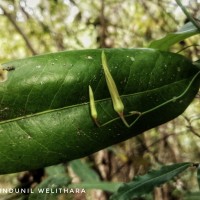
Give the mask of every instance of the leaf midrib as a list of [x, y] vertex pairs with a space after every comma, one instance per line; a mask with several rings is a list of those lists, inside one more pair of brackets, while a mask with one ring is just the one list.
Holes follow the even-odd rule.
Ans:
[[[87, 105], [90, 103], [88, 102], [84, 102], [84, 103], [72, 105], [60, 108], [56, 108], [51, 110], [48, 110], [32, 114], [30, 114], [23, 116], [10, 119], [3, 121], [0, 122], [0, 125], [5, 124], [10, 122], [14, 122], [22, 119], [29, 118], [42, 115], [44, 114], [51, 113], [64, 110], [67, 109], [65, 110], [72, 108], [74, 108], [80, 106]], [[176, 81], [172, 83], [164, 85], [163, 86], [148, 90], [146, 90], [144, 91], [131, 94], [120, 95], [120, 97], [124, 98], [126, 97], [130, 97], [136, 95], [143, 94], [143, 93], [155, 91], [159, 89], [167, 87], [171, 85], [179, 83], [189, 79], [190, 78], [194, 77], [195, 76], [191, 76], [191, 77], [183, 79], [179, 80], [181, 81]], [[96, 100], [94, 101], [96, 102], [101, 102], [110, 100], [112, 98], [104, 98], [106, 99]]]

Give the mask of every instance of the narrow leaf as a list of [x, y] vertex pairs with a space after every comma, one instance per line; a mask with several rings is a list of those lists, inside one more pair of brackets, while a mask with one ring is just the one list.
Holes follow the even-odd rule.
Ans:
[[200, 33], [196, 26], [193, 25], [193, 23], [189, 22], [183, 26], [180, 30], [174, 33], [170, 33], [165, 36], [164, 38], [157, 40], [153, 41], [149, 46], [149, 48], [152, 48], [162, 50], [168, 51], [172, 45], [173, 45], [183, 40]]
[[149, 172], [149, 173], [142, 176], [137, 177], [131, 182], [123, 184], [119, 189], [118, 192], [111, 196], [110, 200], [122, 200], [126, 199], [127, 200], [142, 196], [151, 192], [154, 188], [155, 187], [159, 186], [164, 183], [165, 183], [173, 178], [186, 169], [192, 164], [190, 163], [177, 163], [179, 164], [175, 164], [168, 166], [163, 166], [160, 170], [156, 170]]
[[49, 176], [54, 176], [64, 174], [66, 174], [66, 170], [63, 164], [59, 164], [61, 165], [56, 165], [48, 167], [45, 168], [45, 173]]

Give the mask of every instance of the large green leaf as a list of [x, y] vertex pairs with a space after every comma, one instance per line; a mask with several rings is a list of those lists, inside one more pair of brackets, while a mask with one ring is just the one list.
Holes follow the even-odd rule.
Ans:
[[199, 34], [199, 30], [192, 24], [194, 23], [189, 22], [183, 26], [180, 30], [174, 33], [170, 33], [168, 34], [164, 37], [160, 39], [153, 41], [149, 46], [149, 48], [153, 48], [161, 50], [169, 50], [170, 47], [175, 44], [181, 41], [197, 34]]
[[[166, 122], [176, 117], [182, 113], [190, 103], [195, 96], [199, 88], [200, 80], [198, 75], [199, 71], [191, 62], [191, 61], [180, 55], [151, 49], [106, 49], [105, 52], [108, 62], [109, 68], [118, 88], [120, 94], [125, 107], [125, 115], [132, 111], [140, 111], [142, 114], [131, 128], [126, 128], [113, 109], [112, 104], [101, 65], [101, 55], [102, 49], [92, 50], [70, 51], [43, 55], [15, 61], [3, 64], [3, 67], [14, 67], [15, 71], [9, 71], [8, 77], [7, 81], [0, 83], [0, 169], [0, 173], [8, 173], [30, 169], [38, 168], [59, 163], [67, 160], [71, 160], [85, 156], [104, 148], [122, 141], [141, 133], [146, 130]], [[97, 107], [99, 121], [101, 124], [109, 120], [117, 119], [107, 125], [99, 128], [95, 125], [90, 115], [88, 88], [89, 84], [93, 88]], [[137, 116], [126, 117], [129, 122], [135, 120]]]
[[143, 196], [148, 193], [152, 191], [155, 187], [159, 186], [164, 183], [170, 180], [186, 169], [192, 164], [190, 163], [177, 163], [179, 164], [175, 164], [168, 166], [163, 166], [160, 170], [156, 170], [152, 171], [145, 175], [136, 177], [132, 182], [126, 183], [121, 186], [115, 194], [111, 196], [110, 200], [125, 200], [123, 199], [130, 200], [139, 197]]

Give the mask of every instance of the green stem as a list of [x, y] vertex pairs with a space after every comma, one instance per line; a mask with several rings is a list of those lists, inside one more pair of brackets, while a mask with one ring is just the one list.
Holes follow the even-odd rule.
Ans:
[[198, 22], [191, 16], [185, 7], [185, 5], [184, 7], [180, 0], [175, 0], [176, 2], [180, 7], [184, 13], [187, 17], [200, 32], [200, 26]]

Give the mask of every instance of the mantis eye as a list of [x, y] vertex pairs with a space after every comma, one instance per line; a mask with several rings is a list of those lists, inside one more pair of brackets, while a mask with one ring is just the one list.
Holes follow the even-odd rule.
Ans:
[[0, 68], [0, 82], [5, 82], [7, 80], [8, 76], [8, 71], [4, 69]]

